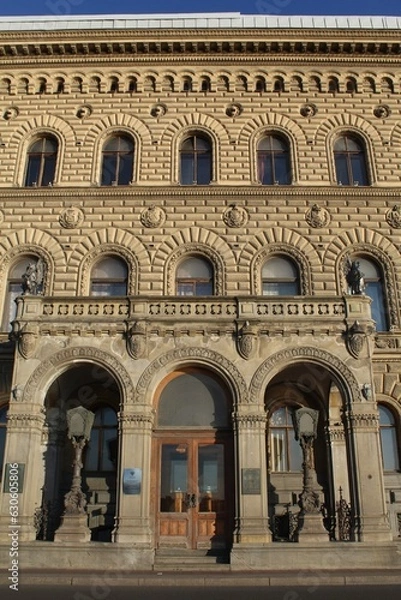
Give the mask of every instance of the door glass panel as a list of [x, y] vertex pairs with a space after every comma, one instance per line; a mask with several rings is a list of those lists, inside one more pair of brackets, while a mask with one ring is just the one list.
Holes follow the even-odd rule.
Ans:
[[224, 446], [221, 444], [211, 444], [209, 445], [200, 445], [198, 448], [198, 478], [199, 500], [199, 508], [200, 512], [221, 512], [224, 508], [225, 491], [224, 486]]
[[183, 443], [181, 444], [163, 444], [162, 448], [161, 465], [161, 489], [160, 508], [161, 512], [186, 512], [187, 508], [185, 501], [187, 490], [188, 456], [188, 445]]

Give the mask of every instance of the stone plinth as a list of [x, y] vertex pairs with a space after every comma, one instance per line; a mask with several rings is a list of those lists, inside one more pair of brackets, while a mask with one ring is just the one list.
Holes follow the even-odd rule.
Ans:
[[87, 514], [67, 514], [62, 517], [61, 525], [55, 533], [54, 542], [86, 542], [90, 541], [91, 533], [87, 525]]
[[304, 544], [312, 544], [329, 542], [329, 533], [324, 527], [321, 514], [315, 513], [306, 513], [299, 516], [300, 529], [298, 535], [299, 543]]

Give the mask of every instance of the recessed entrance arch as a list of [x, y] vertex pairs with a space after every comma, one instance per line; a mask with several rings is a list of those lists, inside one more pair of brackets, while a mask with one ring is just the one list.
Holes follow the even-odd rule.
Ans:
[[172, 546], [192, 549], [201, 548], [227, 548], [231, 546], [233, 533], [234, 493], [233, 433], [231, 420], [232, 400], [228, 389], [223, 380], [212, 371], [194, 367], [187, 367], [176, 370], [164, 379], [156, 391], [155, 402], [157, 413], [153, 444], [153, 488], [156, 540], [156, 547]]
[[66, 367], [64, 372], [54, 379], [47, 391], [45, 399], [46, 419], [49, 433], [45, 453], [45, 474], [42, 492], [42, 509], [38, 526], [38, 538], [51, 540], [60, 523], [60, 518], [64, 510], [64, 496], [70, 489], [72, 477], [73, 448], [67, 437], [66, 413], [69, 409], [82, 406], [96, 413], [89, 443], [83, 453], [82, 488], [87, 500], [88, 523], [93, 541], [112, 541], [116, 510], [116, 487], [118, 456], [118, 436], [117, 415], [120, 405], [120, 393], [117, 381], [106, 369], [90, 362], [84, 362]]

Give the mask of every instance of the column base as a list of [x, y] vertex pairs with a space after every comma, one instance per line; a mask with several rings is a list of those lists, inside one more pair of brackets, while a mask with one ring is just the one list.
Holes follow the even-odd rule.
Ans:
[[299, 521], [300, 527], [298, 533], [298, 539], [300, 544], [313, 544], [325, 542], [329, 543], [330, 541], [328, 531], [324, 528], [323, 521], [321, 514], [316, 513], [306, 513], [299, 516]]
[[116, 525], [113, 534], [113, 541], [119, 543], [128, 543], [137, 546], [141, 546], [145, 548], [153, 547], [153, 539], [149, 523], [149, 519], [145, 518], [140, 519], [136, 518], [131, 518], [121, 517], [116, 520]]
[[55, 533], [54, 540], [56, 542], [88, 542], [91, 538], [91, 532], [87, 524], [87, 514], [70, 515], [62, 515], [61, 524]]

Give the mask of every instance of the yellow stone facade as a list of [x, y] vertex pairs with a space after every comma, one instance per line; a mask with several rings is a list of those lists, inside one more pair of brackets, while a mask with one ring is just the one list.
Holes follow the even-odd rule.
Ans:
[[[287, 568], [289, 560], [301, 568], [336, 568], [344, 559], [356, 567], [399, 565], [399, 540], [401, 533], [401, 354], [400, 294], [401, 290], [400, 127], [401, 75], [399, 28], [216, 26], [102, 26], [94, 17], [94, 25], [33, 29], [22, 19], [20, 28], [0, 30], [0, 305], [6, 308], [12, 269], [25, 256], [45, 264], [42, 290], [21, 295], [11, 333], [4, 313], [1, 337], [1, 408], [8, 410], [1, 429], [5, 441], [0, 520], [1, 564], [8, 562], [9, 499], [6, 464], [24, 464], [24, 482], [19, 497], [21, 560], [31, 568], [67, 564], [80, 568], [93, 551], [100, 567], [153, 568], [165, 548], [194, 550], [225, 549], [232, 568]], [[89, 537], [83, 544], [73, 528], [59, 537], [60, 493], [68, 490], [72, 452], [66, 432], [65, 409], [74, 403], [95, 410], [112, 406], [119, 424], [112, 485], [104, 473], [85, 472]], [[225, 445], [226, 518], [223, 530], [198, 504], [168, 515], [159, 502], [164, 445], [195, 452], [206, 444]], [[315, 450], [316, 490], [325, 506], [308, 530], [307, 520], [295, 538], [276, 530], [273, 523], [298, 516], [303, 473], [274, 467], [270, 418], [276, 408], [312, 407], [320, 412]], [[175, 376], [197, 373], [216, 381], [229, 406], [229, 423], [221, 426], [161, 425], [158, 407]], [[378, 266], [385, 326], [374, 329], [368, 283], [365, 294], [352, 294], [347, 281], [347, 265], [358, 256]], [[134, 144], [132, 177], [126, 185], [102, 185], [104, 147], [111, 136], [127, 136]], [[207, 185], [186, 185], [182, 183], [182, 144], [196, 135], [210, 140], [212, 174]], [[263, 184], [258, 161], [260, 141], [273, 134], [286, 141], [290, 172], [288, 183]], [[214, 275], [211, 294], [183, 296], [177, 293], [177, 269], [188, 256], [207, 260]], [[92, 295], [93, 270], [102, 257], [115, 257], [127, 265], [127, 288], [124, 296]], [[268, 259], [281, 256], [297, 267], [300, 291], [294, 296], [267, 294], [262, 270]], [[27, 185], [27, 161], [32, 143], [50, 135], [57, 143], [57, 155], [51, 182]], [[366, 166], [366, 181], [340, 182], [334, 146], [341, 135], [359, 140]], [[140, 494], [124, 492], [124, 471], [136, 468], [142, 474]], [[345, 499], [353, 525], [341, 529], [340, 498]], [[393, 468], [383, 471], [382, 444], [392, 452]], [[92, 535], [110, 515], [107, 538]], [[192, 463], [190, 477], [199, 476], [200, 453]], [[58, 514], [44, 518], [46, 501]], [[379, 404], [390, 422], [379, 422]], [[202, 495], [199, 482], [189, 492]]]

